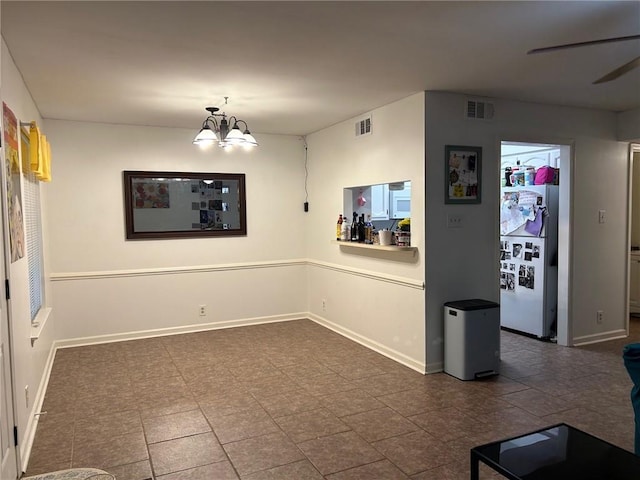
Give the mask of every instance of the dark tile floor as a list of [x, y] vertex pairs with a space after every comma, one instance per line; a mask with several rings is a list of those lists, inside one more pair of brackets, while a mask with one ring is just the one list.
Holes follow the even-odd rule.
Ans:
[[[632, 338], [581, 348], [565, 348], [509, 333], [502, 332], [502, 375], [480, 381], [463, 382], [445, 374], [422, 375], [308, 320], [287, 322], [65, 349], [57, 351], [43, 408], [47, 413], [39, 422], [27, 473], [32, 474], [79, 466], [102, 468], [116, 475], [119, 480], [221, 480], [390, 479], [438, 480], [467, 479], [470, 447], [564, 421], [627, 449], [633, 449], [633, 413], [629, 399], [631, 384], [621, 360], [621, 345], [640, 340], [640, 320], [632, 319]], [[492, 478], [495, 474], [482, 466], [482, 478]]]

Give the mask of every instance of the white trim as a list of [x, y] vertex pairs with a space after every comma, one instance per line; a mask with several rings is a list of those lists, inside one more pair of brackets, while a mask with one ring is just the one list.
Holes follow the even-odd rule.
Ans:
[[587, 335], [579, 337], [575, 337], [573, 340], [573, 346], [582, 346], [612, 340], [625, 338], [628, 336], [626, 330], [627, 329], [619, 329], [617, 330]]
[[416, 361], [398, 351], [388, 348], [377, 342], [338, 325], [310, 312], [300, 312], [294, 314], [267, 316], [269, 317], [258, 317], [214, 323], [193, 325], [115, 334], [87, 337], [55, 341], [52, 349], [65, 348], [149, 338], [222, 329], [305, 319], [309, 319], [358, 343], [421, 373], [426, 372], [424, 363]]
[[402, 277], [366, 270], [354, 268], [322, 261], [312, 260], [308, 260], [307, 262], [309, 266], [323, 268], [343, 273], [367, 278], [417, 289], [423, 290], [426, 288], [423, 280], [414, 279]]
[[131, 277], [161, 275], [169, 275], [246, 270], [261, 268], [275, 268], [297, 266], [310, 266], [322, 268], [357, 276], [417, 289], [424, 290], [425, 285], [423, 280], [397, 276], [378, 272], [350, 267], [322, 261], [307, 259], [295, 259], [287, 261], [273, 261], [197, 266], [168, 267], [128, 270], [83, 272], [54, 273], [50, 275], [51, 281], [67, 281]]
[[363, 336], [348, 329], [340, 326], [324, 318], [309, 312], [307, 318], [349, 339], [381, 354], [422, 374], [425, 374], [425, 364], [412, 359], [404, 354], [393, 349], [387, 347], [373, 340]]
[[30, 338], [32, 346], [39, 337], [43, 330], [45, 325], [51, 314], [52, 309], [49, 307], [42, 307], [36, 316], [35, 322], [34, 320], [31, 325]]
[[116, 342], [189, 333], [255, 325], [304, 319], [309, 317], [306, 312], [249, 318], [202, 324], [198, 324], [183, 326], [149, 330], [129, 332], [88, 337], [83, 337], [56, 341], [54, 345], [58, 348], [64, 348]]
[[631, 281], [630, 261], [634, 252], [631, 251], [632, 242], [633, 212], [633, 185], [634, 159], [636, 151], [640, 156], [640, 143], [632, 143], [629, 144], [629, 155], [627, 173], [628, 177], [627, 192], [627, 228], [626, 251], [631, 252], [631, 256], [627, 260], [625, 269], [626, 269], [625, 281], [626, 281], [625, 324], [626, 333], [629, 334], [629, 324], [631, 314], [640, 312], [640, 306], [634, 305], [630, 305], [630, 293]]
[[426, 373], [429, 374], [444, 372], [444, 364], [443, 360], [438, 362], [434, 362], [427, 364], [426, 369]]
[[29, 459], [35, 436], [38, 423], [40, 418], [37, 414], [41, 412], [51, 372], [54, 362], [55, 355], [57, 348], [55, 342], [51, 346], [45, 365], [43, 373], [29, 416], [25, 432], [25, 438], [19, 443], [20, 451], [21, 471], [26, 472]]
[[302, 259], [295, 259], [293, 260], [238, 263], [213, 265], [152, 268], [125, 270], [107, 271], [85, 272], [51, 273], [50, 277], [51, 281], [65, 281], [110, 278], [161, 275], [184, 274], [241, 270], [263, 268], [271, 268], [306, 265], [308, 260]]

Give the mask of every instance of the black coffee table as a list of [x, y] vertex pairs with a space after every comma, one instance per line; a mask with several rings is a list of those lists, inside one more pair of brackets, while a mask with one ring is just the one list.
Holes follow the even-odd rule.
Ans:
[[562, 423], [519, 436], [471, 448], [471, 480], [479, 480], [479, 462], [481, 461], [510, 480], [640, 480], [640, 457], [632, 453], [569, 425]]

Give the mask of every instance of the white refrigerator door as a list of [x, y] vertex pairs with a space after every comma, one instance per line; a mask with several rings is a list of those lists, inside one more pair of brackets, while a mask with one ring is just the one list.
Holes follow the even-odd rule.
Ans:
[[[500, 223], [500, 235], [536, 236], [525, 229], [527, 219], [534, 221], [536, 213], [540, 207], [548, 207], [547, 202], [548, 185], [535, 185], [534, 186], [504, 187], [501, 190]], [[545, 223], [539, 235], [543, 237], [547, 235]]]
[[545, 239], [532, 237], [502, 236], [501, 241], [500, 279], [501, 295], [500, 303], [501, 309], [501, 326], [540, 337], [545, 337], [549, 335], [545, 320]]

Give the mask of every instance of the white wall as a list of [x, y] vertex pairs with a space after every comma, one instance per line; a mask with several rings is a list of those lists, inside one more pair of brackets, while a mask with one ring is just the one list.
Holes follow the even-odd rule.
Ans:
[[640, 142], [640, 107], [630, 110], [617, 113], [617, 139], [623, 141], [630, 141]]
[[[14, 386], [16, 394], [15, 408], [20, 446], [23, 463], [25, 459], [25, 441], [32, 429], [38, 395], [41, 384], [42, 377], [54, 337], [53, 316], [49, 319], [38, 340], [32, 345], [30, 340], [31, 324], [29, 301], [28, 268], [26, 253], [23, 258], [9, 265], [9, 273], [11, 297], [9, 306], [11, 326], [11, 342], [14, 365]], [[0, 97], [11, 109], [19, 121], [28, 122], [34, 120], [41, 125], [42, 121], [38, 111], [24, 85], [3, 40], [2, 45], [1, 84]], [[47, 184], [41, 184], [41, 203], [47, 204]], [[28, 385], [30, 393], [30, 402], [27, 408], [24, 391]], [[43, 231], [46, 252], [46, 247], [47, 231]], [[49, 265], [45, 265], [45, 277], [46, 279]], [[50, 297], [47, 280], [46, 293]], [[2, 175], [2, 181], [6, 181]]]
[[[353, 118], [308, 136], [309, 154], [309, 195], [310, 207], [306, 243], [308, 250], [307, 255], [313, 263], [309, 268], [308, 290], [309, 310], [315, 319], [419, 370], [424, 371], [424, 292], [422, 288], [424, 277], [424, 146], [424, 94], [420, 93], [372, 111], [372, 134], [355, 137], [355, 122], [363, 117]], [[419, 248], [415, 258], [410, 255], [354, 250], [334, 244], [336, 221], [340, 213], [352, 214], [343, 210], [343, 188], [392, 182], [410, 179], [412, 187], [412, 245]], [[402, 127], [402, 142], [389, 138]], [[326, 309], [321, 309], [324, 298]]]
[[[55, 154], [55, 177], [49, 188], [48, 204], [52, 279], [58, 338], [65, 340], [99, 336], [103, 339], [129, 332], [164, 333], [183, 329], [235, 325], [264, 320], [290, 318], [293, 314], [306, 311], [304, 262], [295, 262], [305, 254], [304, 242], [291, 232], [304, 230], [305, 219], [302, 207], [304, 195], [304, 157], [302, 139], [289, 136], [257, 135], [261, 147], [251, 152], [226, 152], [218, 148], [203, 151], [191, 144], [194, 130], [125, 126], [48, 120], [44, 123]], [[125, 240], [122, 170], [246, 173], [247, 237], [217, 237], [159, 240]], [[198, 316], [198, 305], [207, 305], [207, 317]]]
[[[498, 270], [498, 209], [500, 140], [523, 141], [546, 143], [574, 143], [573, 193], [572, 252], [573, 268], [571, 298], [573, 329], [571, 333], [571, 342], [584, 342], [618, 334], [625, 329], [627, 181], [628, 145], [616, 140], [616, 117], [614, 113], [575, 108], [542, 105], [495, 99], [495, 118], [490, 121], [476, 121], [463, 119], [465, 96], [438, 92], [426, 92], [426, 197], [427, 361], [435, 370], [442, 360], [443, 317], [442, 306], [447, 301], [469, 298], [499, 299]], [[479, 146], [483, 148], [482, 178], [482, 203], [478, 205], [444, 205], [444, 146], [448, 144]], [[450, 213], [463, 215], [463, 228], [446, 230], [446, 216]], [[595, 310], [605, 311], [605, 320], [602, 325], [595, 325]], [[598, 224], [598, 212], [601, 208], [608, 212], [606, 225]]]

